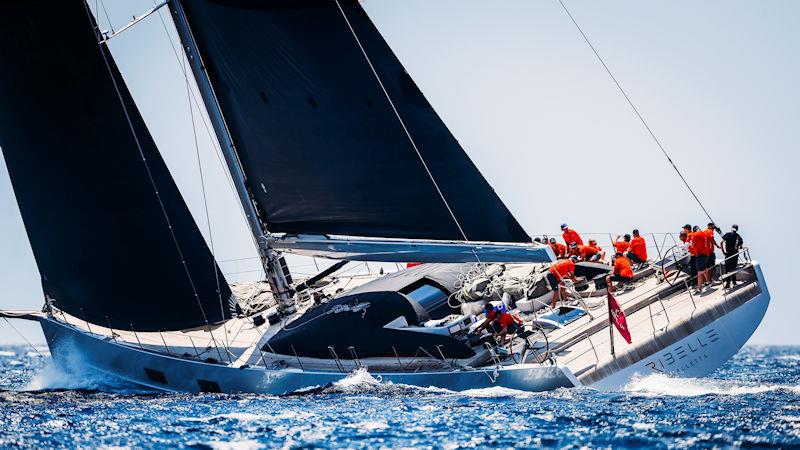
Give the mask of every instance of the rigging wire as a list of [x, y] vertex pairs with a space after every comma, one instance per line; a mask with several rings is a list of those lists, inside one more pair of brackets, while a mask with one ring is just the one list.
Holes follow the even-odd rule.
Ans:
[[[166, 208], [160, 195], [148, 162], [145, 156], [139, 139], [116, 79], [107, 58], [106, 52], [107, 46], [102, 43], [102, 35], [98, 27], [94, 26], [94, 30], [98, 44], [99, 50], [123, 112], [142, 161], [149, 181], [153, 189], [161, 211], [180, 260], [182, 264], [189, 283], [204, 321], [219, 354], [219, 348], [215, 338], [210, 328], [210, 324], [201, 302], [192, 276], [186, 263], [183, 252], [178, 241]], [[90, 24], [92, 24], [92, 14], [88, 4], [84, 2], [85, 11]]]
[[40, 356], [44, 358], [44, 355], [18, 330], [6, 317], [2, 317], [8, 325]]
[[[99, 7], [101, 8], [111, 30], [112, 34], [115, 32], [114, 27], [111, 21], [106, 8], [103, 0], [99, 0]], [[96, 0], [96, 9], [99, 15], [99, 10], [97, 4], [98, 3]]]
[[[221, 294], [221, 289], [219, 277], [219, 271], [217, 267], [213, 234], [208, 204], [203, 170], [195, 121], [194, 108], [192, 100], [191, 89], [187, 73], [185, 69], [186, 63], [186, 57], [183, 58], [183, 70], [187, 91], [187, 97], [189, 112], [190, 116], [195, 150], [198, 167], [200, 183], [209, 238], [209, 244], [212, 256], [211, 261], [212, 269], [214, 272], [217, 294], [218, 294], [221, 317], [224, 319], [225, 315], [225, 310], [223, 300]], [[226, 324], [223, 320], [222, 326], [226, 343], [226, 352], [229, 352], [230, 344]]]
[[406, 125], [383, 83], [373, 64], [345, 12], [341, 5], [339, 0], [334, 0], [351, 33], [360, 49], [374, 76], [407, 137], [423, 166], [428, 176], [432, 182], [438, 194], [461, 235], [466, 243], [471, 246], [471, 251], [479, 263], [482, 263], [478, 255], [463, 229], [459, 221], [434, 177], [411, 134]]
[[558, 0], [563, 9], [601, 64], [636, 115], [653, 140], [677, 173], [692, 196], [710, 221], [715, 222], [707, 210], [663, 146], [653, 131], [612, 72], [582, 29], [577, 22], [565, 4], [563, 0]]

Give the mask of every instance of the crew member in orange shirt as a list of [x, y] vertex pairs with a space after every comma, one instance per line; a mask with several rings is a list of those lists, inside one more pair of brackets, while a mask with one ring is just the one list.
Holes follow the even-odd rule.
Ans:
[[633, 229], [633, 237], [630, 242], [628, 250], [624, 255], [631, 261], [637, 264], [641, 264], [647, 261], [646, 241], [640, 235], [638, 229]]
[[687, 246], [685, 247], [690, 255], [689, 266], [689, 276], [693, 278], [698, 276], [698, 274], [696, 261], [697, 257], [697, 250], [691, 245], [691, 241], [690, 237], [692, 233], [692, 226], [688, 224], [685, 224], [681, 232], [680, 237], [681, 241]]
[[617, 236], [613, 245], [616, 252], [623, 253], [628, 251], [631, 239], [630, 234], [625, 234], [623, 238], [624, 240], [620, 242], [620, 236]]
[[607, 276], [606, 281], [608, 292], [613, 292], [613, 282], [617, 281], [624, 284], [630, 282], [633, 276], [633, 272], [631, 267], [631, 263], [621, 252], [617, 252], [613, 262], [613, 274]]
[[690, 242], [690, 249], [694, 249], [696, 253], [697, 283], [697, 288], [695, 292], [697, 294], [701, 293], [704, 284], [708, 277], [708, 260], [710, 251], [712, 248], [708, 241], [708, 235], [697, 226], [692, 227], [693, 232], [688, 235], [688, 239]]
[[579, 258], [580, 260], [581, 252], [580, 248], [584, 246], [578, 245], [578, 243], [574, 241], [569, 244], [569, 247], [567, 255], [568, 256], [575, 256]]
[[574, 255], [567, 259], [558, 261], [551, 267], [546, 275], [546, 278], [553, 292], [551, 308], [556, 309], [557, 300], [562, 296], [563, 288], [560, 283], [564, 277], [575, 280], [575, 263], [579, 259]]
[[583, 242], [579, 234], [574, 230], [569, 228], [567, 224], [565, 223], [561, 225], [561, 229], [563, 233], [562, 236], [564, 238], [565, 244], [570, 245], [571, 242], [575, 242], [579, 245], [583, 245]]
[[720, 247], [717, 243], [715, 239], [714, 233], [717, 228], [713, 222], [707, 224], [707, 229], [703, 231], [707, 235], [710, 251], [707, 263], [708, 277], [708, 282], [710, 282], [713, 275], [713, 270], [716, 265], [716, 258], [715, 249]]
[[564, 244], [557, 243], [556, 238], [549, 238], [549, 244], [558, 259], [566, 258], [567, 248]]
[[598, 246], [596, 240], [590, 238], [588, 245], [584, 246], [579, 246], [580, 254], [580, 259], [584, 261], [595, 262], [599, 261], [604, 258], [605, 254], [602, 250], [602, 248]]

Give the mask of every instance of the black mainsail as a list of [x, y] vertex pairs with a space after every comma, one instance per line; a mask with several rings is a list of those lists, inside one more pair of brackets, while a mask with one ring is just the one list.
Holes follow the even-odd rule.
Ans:
[[295, 234], [329, 234], [390, 238], [511, 242], [530, 242], [529, 238], [462, 149], [390, 49], [356, 0], [180, 0], [242, 165], [255, 201], [271, 232]]
[[228, 303], [231, 293], [172, 178], [105, 44], [98, 45], [94, 23], [82, 0], [27, 0], [0, 2], [0, 100], [0, 143], [46, 293], [62, 310], [97, 324], [142, 331], [183, 329], [218, 322], [230, 317]]

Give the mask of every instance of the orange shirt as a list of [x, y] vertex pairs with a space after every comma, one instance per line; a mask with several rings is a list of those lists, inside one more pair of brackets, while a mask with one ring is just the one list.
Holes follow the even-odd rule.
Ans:
[[552, 243], [548, 245], [550, 245], [557, 258], [565, 257], [567, 249], [565, 245], [558, 243]]
[[562, 236], [564, 239], [566, 244], [568, 245], [572, 242], [577, 242], [578, 245], [583, 245], [583, 242], [579, 234], [574, 230], [567, 228], [564, 232]]
[[685, 239], [681, 238], [682, 242], [687, 243], [689, 244], [688, 248], [688, 252], [693, 256], [697, 256], [697, 250], [692, 244], [692, 236], [690, 236], [694, 233], [689, 232], [688, 234], [687, 232]]
[[631, 278], [633, 274], [630, 261], [626, 257], [622, 256], [615, 257], [614, 268], [614, 274], [623, 277]]
[[689, 234], [689, 241], [691, 242], [690, 253], [693, 248], [695, 252], [691, 254], [700, 255], [710, 255], [712, 248], [709, 242], [708, 235], [703, 231], [697, 231]]
[[522, 324], [522, 320], [509, 313], [505, 312], [500, 315], [499, 320], [500, 325], [505, 328], [513, 324]]
[[616, 252], [623, 253], [628, 250], [629, 246], [629, 242], [623, 241], [617, 241], [613, 243], [614, 249], [615, 247]]
[[638, 237], [633, 237], [630, 243], [628, 252], [629, 251], [644, 261], [648, 260], [647, 259], [646, 241], [640, 236]]
[[548, 270], [556, 276], [556, 279], [560, 281], [563, 277], [568, 276], [574, 275], [575, 267], [575, 263], [569, 259], [555, 262], [552, 267]]
[[599, 247], [591, 246], [579, 246], [580, 257], [585, 260], [601, 252], [601, 250]]
[[708, 239], [709, 253], [709, 254], [714, 251], [714, 230], [709, 228], [708, 228], [703, 231], [706, 235]]

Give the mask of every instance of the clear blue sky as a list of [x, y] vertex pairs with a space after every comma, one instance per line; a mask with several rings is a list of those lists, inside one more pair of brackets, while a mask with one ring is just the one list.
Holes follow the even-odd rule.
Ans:
[[[530, 234], [554, 232], [563, 220], [583, 232], [625, 232], [636, 226], [644, 232], [676, 231], [684, 222], [702, 223], [706, 220], [555, 0], [507, 0], [499, 3], [476, 0], [367, 0], [363, 5], [396, 53], [471, 157]], [[736, 222], [753, 255], [762, 262], [773, 299], [767, 316], [750, 343], [800, 344], [790, 260], [800, 252], [796, 228], [798, 223], [800, 143], [800, 59], [798, 55], [800, 3], [792, 1], [610, 1], [564, 0], [723, 229]], [[206, 229], [184, 79], [157, 15], [153, 16], [112, 41], [111, 48], [165, 158], [202, 229]], [[0, 308], [39, 308], [42, 303], [37, 272], [4, 165], [0, 163]], [[219, 260], [253, 256], [248, 234], [204, 129], [200, 128], [202, 162], [207, 175], [212, 231]], [[105, 0], [111, 20], [117, 28], [153, 4], [146, 0]], [[24, 333], [35, 341], [44, 341], [36, 326], [19, 324]], [[11, 329], [1, 324], [0, 342], [20, 342]], [[247, 262], [224, 263], [227, 272], [251, 269]]]

